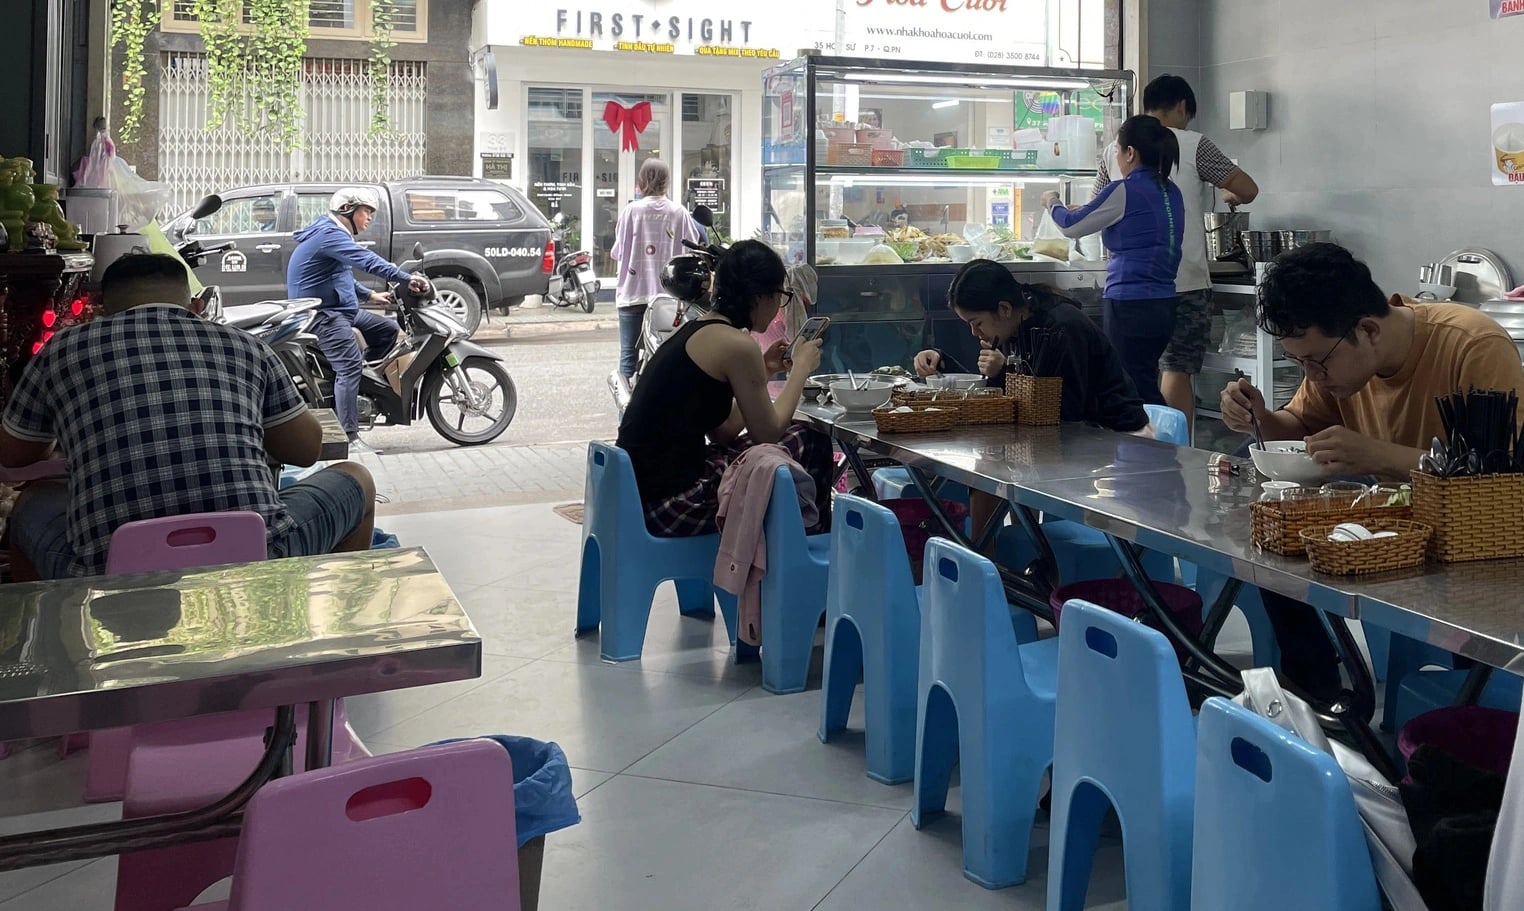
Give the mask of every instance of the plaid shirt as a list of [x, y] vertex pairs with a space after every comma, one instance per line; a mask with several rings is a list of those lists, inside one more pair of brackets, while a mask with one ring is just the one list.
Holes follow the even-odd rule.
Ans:
[[270, 349], [248, 333], [207, 321], [178, 306], [157, 304], [137, 307], [61, 331], [26, 368], [4, 413], [3, 426], [13, 437], [38, 442], [58, 441], [67, 465], [70, 493], [67, 537], [78, 555], [72, 570], [77, 575], [103, 573], [111, 532], [126, 522], [195, 512], [254, 511], [264, 516], [271, 539], [283, 535], [293, 524], [278, 495], [264, 448], [264, 430], [298, 418], [307, 408], [283, 367]]

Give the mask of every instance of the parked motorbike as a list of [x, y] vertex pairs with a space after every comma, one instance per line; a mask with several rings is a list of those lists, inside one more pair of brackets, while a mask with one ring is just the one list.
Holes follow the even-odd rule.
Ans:
[[[361, 427], [368, 430], [380, 422], [388, 426], [408, 426], [426, 414], [437, 433], [457, 445], [475, 445], [493, 441], [507, 429], [516, 414], [517, 390], [499, 354], [469, 341], [469, 333], [453, 314], [435, 301], [433, 287], [420, 295], [404, 283], [389, 286], [402, 332], [395, 348], [379, 361], [365, 365], [361, 375], [358, 402]], [[301, 334], [306, 370], [312, 377], [318, 407], [332, 407], [334, 373], [312, 335]], [[422, 245], [414, 245], [410, 260], [398, 265], [404, 272], [417, 272], [422, 260]]]
[[571, 307], [580, 306], [584, 312], [592, 314], [601, 285], [594, 273], [591, 263], [591, 254], [586, 250], [570, 250], [565, 243], [565, 232], [570, 220], [564, 211], [558, 213], [552, 218], [554, 266], [544, 300], [556, 307]]
[[322, 302], [317, 298], [296, 298], [229, 307], [224, 309], [220, 321], [253, 334], [271, 348], [287, 371], [299, 393], [311, 408], [324, 407], [321, 388], [311, 365], [310, 351], [316, 348], [318, 338], [308, 331], [315, 317], [315, 310]]

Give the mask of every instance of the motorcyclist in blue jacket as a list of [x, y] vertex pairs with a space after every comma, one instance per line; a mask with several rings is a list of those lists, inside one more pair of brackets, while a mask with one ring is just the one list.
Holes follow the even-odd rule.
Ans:
[[[356, 235], [363, 233], [382, 204], [377, 189], [366, 187], [348, 187], [333, 193], [328, 212], [294, 234], [297, 244], [288, 266], [287, 292], [290, 297], [315, 297], [322, 300], [312, 327], [322, 351], [334, 371], [334, 406], [339, 422], [349, 438], [352, 452], [377, 452], [358, 437], [358, 388], [365, 362], [386, 356], [394, 345], [399, 331], [395, 321], [361, 308], [366, 303], [381, 305], [391, 302], [387, 294], [372, 292], [354, 279], [355, 268], [384, 280], [408, 284], [414, 292], [426, 293], [430, 284], [423, 274], [405, 272], [356, 242]], [[353, 334], [357, 328], [367, 344], [363, 355]]]

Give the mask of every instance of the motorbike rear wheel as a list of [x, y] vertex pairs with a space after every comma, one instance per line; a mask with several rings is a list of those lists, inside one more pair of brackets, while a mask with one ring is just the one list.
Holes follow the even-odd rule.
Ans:
[[[425, 380], [422, 392], [428, 417], [432, 426], [444, 438], [458, 445], [477, 445], [493, 441], [507, 429], [516, 414], [517, 400], [516, 388], [511, 377], [500, 362], [486, 357], [467, 357], [458, 367], [433, 370]], [[468, 382], [479, 403], [472, 406], [463, 389], [456, 387], [460, 382]]]
[[581, 288], [582, 295], [581, 306], [584, 312], [590, 314], [594, 312], [596, 301], [596, 295], [599, 289], [597, 284], [594, 284], [591, 289], [585, 286]]

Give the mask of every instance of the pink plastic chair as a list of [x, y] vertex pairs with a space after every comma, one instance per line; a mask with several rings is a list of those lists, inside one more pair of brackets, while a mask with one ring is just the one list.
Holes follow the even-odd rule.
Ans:
[[489, 740], [468, 740], [377, 757], [279, 780], [260, 790], [248, 805], [229, 900], [195, 906], [196, 911], [260, 911], [267, 909], [365, 909], [369, 911], [416, 911], [423, 908], [489, 908], [516, 911], [520, 908], [512, 769], [506, 750]]
[[[122, 799], [124, 819], [195, 809], [232, 791], [254, 768], [264, 750], [264, 734], [275, 718], [273, 709], [259, 709], [97, 732], [91, 736], [90, 766], [87, 772], [86, 801]], [[169, 570], [264, 560], [267, 554], [265, 522], [252, 511], [187, 515], [127, 523], [113, 533], [107, 566], [108, 573]], [[165, 911], [194, 900], [206, 887], [231, 874], [238, 844], [236, 838], [123, 854], [118, 869], [116, 900], [117, 911]], [[342, 701], [336, 706], [333, 753], [336, 762], [369, 755], [346, 722]], [[303, 768], [305, 723], [298, 725], [297, 768]]]
[[[266, 526], [262, 517], [251, 511], [184, 515], [126, 523], [114, 531], [109, 545], [106, 574], [180, 569], [234, 563], [262, 561], [267, 557]], [[118, 728], [91, 733], [88, 741], [90, 748], [84, 799], [88, 802], [109, 802], [123, 799], [128, 756], [133, 744], [131, 728]], [[78, 734], [63, 739], [63, 754], [79, 747]]]

